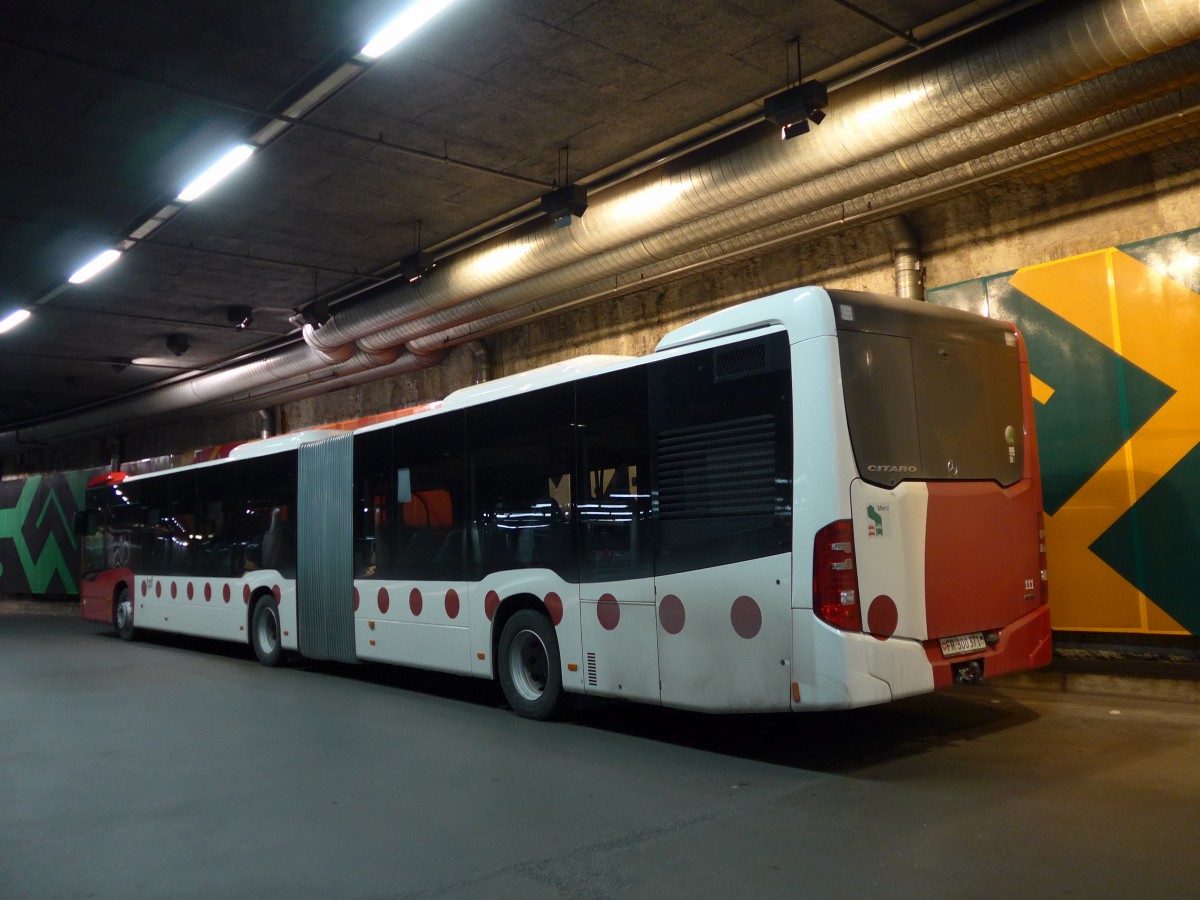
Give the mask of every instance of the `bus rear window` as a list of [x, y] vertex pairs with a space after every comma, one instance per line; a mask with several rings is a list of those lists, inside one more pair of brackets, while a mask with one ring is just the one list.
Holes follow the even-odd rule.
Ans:
[[1023, 434], [1020, 370], [1015, 337], [1002, 325], [965, 330], [915, 314], [911, 328], [905, 329], [901, 317], [893, 317], [890, 330], [909, 333], [879, 333], [839, 328], [838, 338], [848, 423], [859, 474], [865, 480], [888, 488], [904, 480], [993, 480], [1006, 487], [1022, 478]]

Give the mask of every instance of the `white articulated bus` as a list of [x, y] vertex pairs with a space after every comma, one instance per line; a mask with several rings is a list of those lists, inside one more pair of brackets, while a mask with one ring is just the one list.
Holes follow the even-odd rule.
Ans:
[[83, 617], [113, 624], [124, 639], [140, 628], [248, 642], [267, 666], [289, 651], [317, 659], [385, 662], [498, 680], [514, 712], [534, 719], [554, 716], [570, 693], [590, 694], [711, 712], [833, 709], [873, 704], [1048, 663], [1051, 654], [1041, 504], [1028, 369], [1022, 341], [1011, 324], [893, 297], [809, 287], [792, 290], [721, 311], [670, 333], [647, 358], [588, 357], [471, 387], [405, 419], [343, 432], [308, 432], [241, 445], [223, 460], [137, 476], [96, 478], [81, 529], [85, 534]]

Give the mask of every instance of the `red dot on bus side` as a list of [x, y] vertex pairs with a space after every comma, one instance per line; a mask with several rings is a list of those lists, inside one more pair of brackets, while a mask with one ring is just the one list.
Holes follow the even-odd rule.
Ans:
[[445, 607], [447, 615], [452, 620], [457, 618], [461, 609], [460, 599], [456, 591], [450, 588], [445, 595]]
[[409, 600], [409, 608], [413, 616], [419, 616], [423, 608], [423, 598], [419, 589], [414, 588], [410, 591]]
[[212, 590], [211, 584], [206, 582], [204, 586], [204, 596], [206, 602], [211, 602]]
[[867, 623], [869, 632], [878, 640], [886, 640], [895, 634], [898, 624], [898, 609], [893, 599], [887, 595], [880, 595], [872, 600], [868, 608]]
[[224, 603], [228, 604], [231, 599], [231, 587], [229, 584], [225, 584], [222, 589], [223, 599]]
[[155, 594], [156, 598], [161, 598], [162, 590], [162, 581], [155, 582]]
[[353, 611], [358, 612], [360, 605], [360, 593], [358, 587], [355, 587], [353, 591]]
[[377, 606], [381, 614], [386, 614], [390, 606], [390, 599], [388, 591], [385, 587], [381, 587], [377, 594]]
[[172, 599], [177, 599], [177, 582], [172, 581], [170, 589], [170, 595]]
[[141, 585], [141, 592], [144, 598], [147, 594], [148, 590], [148, 581], [143, 581]]
[[550, 617], [552, 624], [557, 627], [561, 621], [563, 616], [563, 605], [560, 596], [554, 592], [549, 592], [544, 599], [544, 603]]
[[242, 596], [243, 596], [244, 605], [248, 605], [249, 600], [251, 596], [251, 590], [249, 584], [243, 586]]
[[272, 585], [272, 592], [277, 603], [281, 602], [282, 596], [281, 589], [279, 585]]
[[194, 598], [194, 587], [193, 583], [189, 581], [186, 588], [186, 594], [189, 601]]
[[500, 600], [496, 591], [488, 591], [484, 600], [484, 609], [486, 617], [491, 622], [498, 608]]
[[613, 594], [607, 593], [599, 598], [596, 608], [596, 612], [599, 623], [605, 629], [611, 631], [618, 626], [620, 619], [620, 606]]
[[663, 597], [659, 607], [659, 620], [665, 632], [673, 635], [681, 632], [685, 623], [685, 609], [680, 598], [673, 594], [668, 594]]
[[762, 624], [762, 615], [759, 606], [752, 598], [743, 595], [738, 597], [732, 604], [730, 614], [731, 623], [736, 633], [744, 639], [752, 639], [760, 632]]

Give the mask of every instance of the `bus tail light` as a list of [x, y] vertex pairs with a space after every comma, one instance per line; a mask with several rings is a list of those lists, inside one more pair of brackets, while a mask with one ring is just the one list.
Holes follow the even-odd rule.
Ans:
[[1041, 589], [1040, 594], [1040, 603], [1048, 603], [1048, 573], [1046, 543], [1046, 534], [1044, 518], [1044, 512], [1039, 511], [1037, 515], [1039, 550], [1038, 562], [1040, 574]]
[[849, 631], [862, 631], [861, 608], [858, 599], [858, 587], [855, 560], [852, 521], [838, 520], [824, 527], [817, 533], [814, 544], [813, 607], [815, 614], [823, 621], [839, 629]]

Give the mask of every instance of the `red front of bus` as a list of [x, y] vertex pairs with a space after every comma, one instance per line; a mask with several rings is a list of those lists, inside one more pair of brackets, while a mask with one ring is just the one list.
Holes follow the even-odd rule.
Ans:
[[122, 505], [120, 487], [126, 476], [120, 471], [97, 476], [88, 482], [84, 511], [77, 527], [81, 540], [81, 581], [80, 585], [81, 615], [86, 620], [113, 625], [115, 599], [120, 589], [132, 585], [132, 571], [128, 565], [128, 541], [122, 541], [120, 535], [114, 532], [109, 514], [111, 509]]

